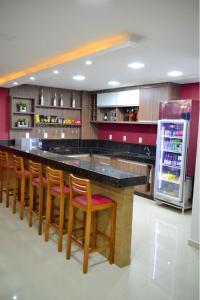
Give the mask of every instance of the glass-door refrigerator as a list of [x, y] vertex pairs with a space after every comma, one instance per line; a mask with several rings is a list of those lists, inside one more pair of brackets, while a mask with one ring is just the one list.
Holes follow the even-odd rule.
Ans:
[[189, 121], [185, 120], [177, 120], [163, 119], [158, 121], [157, 147], [156, 156], [155, 183], [154, 190], [155, 200], [159, 203], [163, 203], [171, 205], [182, 209], [182, 213], [186, 209], [191, 207], [191, 189], [192, 185], [189, 178], [186, 177], [186, 171], [187, 153], [188, 143]]

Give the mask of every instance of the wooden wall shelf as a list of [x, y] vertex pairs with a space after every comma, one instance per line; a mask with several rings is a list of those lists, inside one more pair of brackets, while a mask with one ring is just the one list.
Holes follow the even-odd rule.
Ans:
[[35, 113], [33, 112], [13, 112], [13, 114], [22, 115], [35, 115]]
[[61, 109], [76, 110], [82, 110], [82, 109], [81, 107], [77, 107], [63, 106], [55, 106], [41, 105], [37, 105], [34, 107], [39, 108], [54, 109]]
[[17, 130], [31, 130], [34, 128], [32, 127], [13, 127], [10, 129]]
[[148, 121], [137, 121], [133, 122], [127, 121], [112, 121], [114, 122], [110, 121], [91, 121], [91, 123], [98, 124], [102, 124], [100, 123], [107, 124], [105, 123], [110, 124], [119, 124], [134, 125], [148, 124], [151, 125], [157, 125], [158, 122], [156, 121], [150, 121], [146, 120]]
[[35, 124], [35, 126], [40, 127], [51, 126], [55, 126], [56, 128], [56, 126], [60, 127], [73, 126], [82, 126], [82, 124], [68, 124], [54, 123], [42, 123], [38, 124]]

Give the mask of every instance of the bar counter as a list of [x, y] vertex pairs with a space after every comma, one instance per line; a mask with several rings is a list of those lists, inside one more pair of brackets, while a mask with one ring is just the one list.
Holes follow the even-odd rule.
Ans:
[[[115, 264], [121, 267], [129, 265], [131, 260], [131, 247], [132, 225], [133, 200], [134, 190], [134, 186], [144, 184], [146, 183], [146, 176], [141, 175], [120, 170], [109, 166], [97, 164], [96, 163], [67, 157], [67, 155], [60, 155], [38, 149], [24, 149], [20, 147], [0, 145], [0, 149], [16, 155], [21, 156], [25, 159], [43, 163], [44, 165], [48, 165], [54, 168], [61, 169], [67, 174], [72, 173], [75, 175], [90, 179], [92, 183], [92, 194], [101, 194], [111, 198], [117, 203], [116, 235], [115, 250]], [[109, 235], [110, 225], [110, 214], [106, 210], [99, 213], [98, 228]], [[105, 251], [101, 254], [108, 256], [108, 252]], [[96, 243], [101, 243], [101, 239], [99, 238]]]

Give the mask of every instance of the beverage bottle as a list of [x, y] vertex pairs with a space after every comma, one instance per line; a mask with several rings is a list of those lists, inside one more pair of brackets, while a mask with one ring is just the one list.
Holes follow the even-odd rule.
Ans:
[[56, 106], [57, 105], [56, 92], [55, 92], [53, 100], [53, 106]]
[[164, 162], [163, 162], [165, 166], [166, 164], [167, 158], [167, 154], [165, 154], [164, 158]]
[[167, 154], [167, 160], [166, 163], [168, 167], [169, 165], [169, 154]]
[[40, 105], [42, 105], [43, 107], [44, 103], [44, 98], [43, 93], [43, 89], [41, 89], [40, 101]]
[[169, 156], [168, 165], [171, 166], [171, 154], [169, 154]]

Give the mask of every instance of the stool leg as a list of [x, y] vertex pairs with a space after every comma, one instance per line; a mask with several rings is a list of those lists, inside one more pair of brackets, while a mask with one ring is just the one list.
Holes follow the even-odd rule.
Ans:
[[111, 233], [110, 244], [111, 242], [110, 251], [109, 260], [110, 264], [113, 264], [114, 263], [114, 259], [115, 243], [115, 239], [116, 223], [116, 203], [114, 203], [114, 205], [112, 209], [111, 226]]
[[9, 207], [9, 203], [10, 189], [10, 172], [9, 168], [7, 168], [6, 173], [6, 205], [7, 209]]
[[45, 241], [48, 241], [49, 239], [49, 226], [51, 211], [51, 196], [49, 191], [47, 191], [47, 202], [46, 213], [46, 217], [45, 232]]
[[33, 206], [34, 192], [34, 188], [30, 180], [30, 185], [29, 194], [30, 192], [29, 196], [30, 200], [29, 198], [30, 203], [28, 204], [30, 204], [29, 207], [29, 226], [32, 227], [32, 222], [33, 210]]
[[96, 241], [97, 225], [97, 215], [98, 211], [94, 211], [92, 214], [92, 249], [95, 249], [96, 247]]
[[42, 233], [42, 224], [43, 208], [43, 186], [41, 186], [43, 185], [39, 186], [39, 214], [38, 212], [39, 216], [39, 220], [38, 229], [38, 234], [41, 235]]
[[13, 182], [14, 186], [14, 191], [13, 206], [13, 214], [17, 213], [16, 212], [16, 208], [17, 198], [18, 184], [19, 184], [18, 179], [16, 175], [14, 175], [14, 184]]
[[25, 197], [25, 178], [21, 178], [21, 189], [20, 204], [20, 218], [22, 221], [24, 217], [24, 213]]
[[60, 206], [59, 221], [59, 232], [58, 247], [58, 251], [60, 252], [62, 251], [62, 247], [63, 233], [64, 217], [64, 196], [61, 196]]
[[69, 204], [69, 209], [68, 224], [68, 232], [67, 245], [66, 258], [69, 259], [70, 259], [71, 253], [71, 245], [72, 235], [73, 223], [74, 213], [74, 209], [72, 205], [73, 204]]
[[89, 212], [87, 212], [86, 217], [86, 222], [85, 235], [84, 252], [84, 256], [83, 269], [83, 273], [87, 273], [88, 269], [88, 257], [89, 247], [90, 237], [91, 221], [91, 211]]
[[3, 171], [1, 167], [0, 168], [0, 203], [2, 203], [3, 188]]

